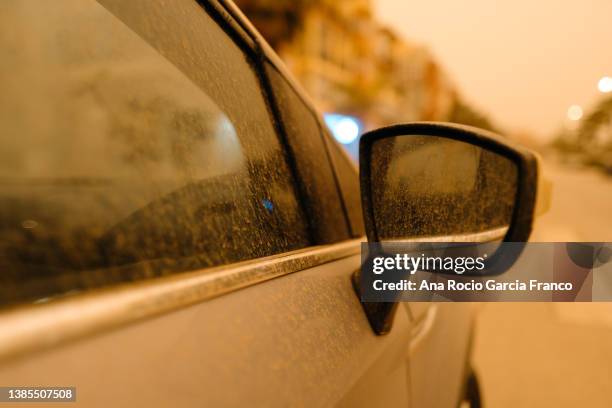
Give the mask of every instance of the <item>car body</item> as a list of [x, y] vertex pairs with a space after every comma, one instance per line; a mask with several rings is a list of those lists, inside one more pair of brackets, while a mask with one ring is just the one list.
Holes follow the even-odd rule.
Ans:
[[0, 42], [11, 47], [2, 81], [6, 101], [0, 104], [5, 135], [0, 210], [4, 225], [2, 254], [3, 281], [0, 344], [0, 384], [8, 386], [76, 386], [78, 403], [87, 406], [377, 406], [454, 407], [462, 400], [469, 375], [474, 309], [472, 304], [403, 303], [398, 309], [391, 332], [381, 337], [372, 331], [350, 277], [360, 266], [360, 243], [365, 240], [357, 168], [331, 137], [320, 116], [271, 49], [235, 6], [227, 1], [165, 0], [61, 0], [53, 2], [18, 1], [2, 6], [4, 25], [16, 35]]

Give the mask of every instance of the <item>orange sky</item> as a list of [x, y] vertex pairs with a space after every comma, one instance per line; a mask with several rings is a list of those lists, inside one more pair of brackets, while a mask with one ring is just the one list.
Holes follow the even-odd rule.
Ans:
[[379, 19], [388, 24], [405, 37], [429, 46], [445, 68], [466, 99], [477, 107], [489, 113], [492, 118], [507, 129], [531, 131], [543, 140], [565, 123], [568, 106], [578, 104], [587, 110], [601, 96], [596, 85], [603, 75], [612, 76], [612, 0], [587, 0], [581, 1], [557, 0], [373, 0], [374, 6]]

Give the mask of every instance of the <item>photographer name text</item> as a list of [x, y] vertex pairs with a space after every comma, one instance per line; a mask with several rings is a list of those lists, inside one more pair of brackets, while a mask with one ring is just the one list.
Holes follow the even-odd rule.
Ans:
[[511, 282], [503, 281], [498, 281], [491, 279], [484, 281], [471, 280], [469, 281], [449, 279], [445, 281], [438, 281], [434, 282], [423, 280], [418, 282], [409, 280], [402, 280], [394, 282], [387, 282], [379, 279], [372, 282], [374, 291], [526, 291], [550, 292], [553, 291], [571, 291], [574, 285], [570, 282], [545, 282], [532, 279], [527, 281], [516, 280]]

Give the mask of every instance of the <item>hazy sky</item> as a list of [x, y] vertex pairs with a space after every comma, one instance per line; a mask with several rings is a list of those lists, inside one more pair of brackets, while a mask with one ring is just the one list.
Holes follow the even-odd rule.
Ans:
[[502, 126], [510, 129], [530, 131], [544, 139], [566, 121], [568, 106], [579, 103], [586, 110], [595, 103], [600, 94], [597, 89], [598, 80], [605, 75], [612, 76], [612, 0], [587, 0], [579, 1], [557, 0], [373, 0], [374, 6], [379, 18], [407, 38], [429, 46], [466, 99], [475, 106], [485, 111]]

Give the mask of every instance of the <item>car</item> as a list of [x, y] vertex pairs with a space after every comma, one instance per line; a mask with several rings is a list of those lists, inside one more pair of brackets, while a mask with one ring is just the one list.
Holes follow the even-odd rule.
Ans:
[[[74, 387], [77, 402], [85, 406], [374, 406], [455, 407], [463, 401], [479, 406], [478, 384], [470, 363], [475, 306], [468, 303], [407, 302], [385, 309], [380, 322], [361, 301], [353, 283], [361, 264], [361, 242], [409, 235], [476, 236], [459, 213], [448, 213], [443, 223], [454, 221], [452, 232], [431, 221], [431, 209], [445, 205], [438, 200], [418, 202], [397, 198], [406, 191], [398, 184], [413, 174], [425, 174], [426, 185], [412, 184], [411, 197], [437, 189], [466, 197], [468, 175], [513, 174], [512, 188], [489, 189], [488, 203], [471, 200], [471, 205], [502, 203], [505, 207], [478, 207], [491, 215], [489, 239], [515, 238], [526, 241], [531, 226], [536, 177], [533, 157], [495, 137], [470, 128], [430, 124], [386, 128], [363, 137], [362, 173], [329, 134], [321, 116], [265, 41], [230, 0], [55, 0], [17, 0], [2, 5], [2, 61], [0, 193], [0, 304], [0, 386]], [[398, 176], [387, 191], [374, 175], [381, 167], [413, 173]], [[479, 159], [478, 167], [439, 156], [442, 149]], [[390, 164], [388, 142], [396, 136], [395, 147], [415, 153]], [[451, 185], [432, 178], [443, 173], [456, 175]], [[504, 168], [494, 154], [510, 156]]]

